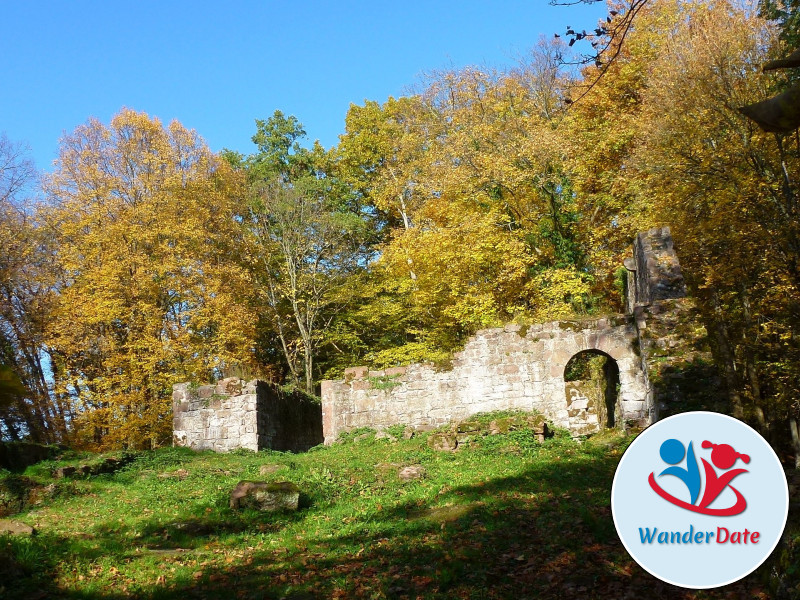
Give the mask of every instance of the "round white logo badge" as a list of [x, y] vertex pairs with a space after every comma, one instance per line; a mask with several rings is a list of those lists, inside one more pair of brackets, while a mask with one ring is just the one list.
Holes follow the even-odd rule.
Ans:
[[626, 450], [616, 470], [611, 495], [612, 514], [619, 537], [631, 557], [649, 573], [671, 584], [694, 589], [712, 588], [732, 583], [752, 572], [767, 558], [780, 540], [788, 515], [788, 489], [782, 466], [769, 444], [754, 430], [737, 419], [712, 412], [690, 412], [676, 415], [655, 423], [640, 434]]

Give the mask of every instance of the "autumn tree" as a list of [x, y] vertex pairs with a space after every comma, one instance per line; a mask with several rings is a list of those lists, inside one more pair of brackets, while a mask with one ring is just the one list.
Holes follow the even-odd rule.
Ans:
[[3, 134], [0, 138], [0, 428], [5, 436], [15, 440], [25, 435], [36, 441], [65, 441], [71, 410], [69, 399], [53, 394], [46, 377], [48, 350], [45, 339], [54, 294], [50, 253], [52, 249], [47, 234], [36, 221], [33, 205], [28, 196], [34, 192], [35, 171], [23, 145], [11, 142]]
[[[777, 41], [769, 23], [729, 2], [674, 2], [665, 0], [649, 2], [616, 58], [586, 96], [570, 109], [569, 119], [579, 141], [571, 160], [579, 203], [593, 204], [607, 215], [598, 229], [605, 242], [616, 242], [609, 249], [609, 261], [635, 229], [651, 223], [671, 223], [692, 294], [699, 300], [720, 371], [725, 377], [734, 415], [751, 420], [777, 444], [796, 434], [797, 407], [791, 404], [797, 385], [795, 330], [796, 316], [798, 241], [796, 205], [797, 150], [791, 140], [762, 132], [739, 112], [739, 108], [767, 95], [773, 82], [759, 71]], [[589, 68], [585, 77], [594, 81], [598, 74]]]
[[574, 199], [564, 168], [564, 143], [557, 130], [562, 81], [557, 62], [558, 46], [542, 42], [527, 62], [511, 73], [495, 73], [473, 68], [433, 74], [416, 96], [351, 107], [346, 120], [347, 128], [337, 150], [345, 178], [385, 221], [380, 259], [374, 269], [369, 293], [376, 301], [372, 314], [386, 314], [385, 323], [401, 324], [408, 334], [401, 346], [387, 347], [374, 357], [377, 364], [437, 358], [460, 344], [476, 329], [516, 318], [548, 319], [591, 309], [589, 274], [578, 240]]
[[53, 204], [46, 217], [58, 244], [57, 258], [61, 269], [61, 289], [49, 341], [54, 353], [53, 372], [59, 391], [80, 400], [81, 412], [75, 423], [84, 442], [104, 446], [155, 446], [169, 439], [171, 430], [170, 401], [171, 385], [177, 381], [208, 380], [232, 364], [248, 364], [253, 358], [247, 275], [239, 257], [241, 235], [235, 212], [243, 193], [242, 181], [225, 162], [212, 154], [198, 136], [175, 121], [166, 127], [157, 119], [124, 108], [107, 126], [93, 119], [62, 140], [55, 172], [47, 179], [47, 190]]
[[780, 31], [779, 36], [784, 45], [783, 50], [794, 50], [800, 48], [800, 1], [796, 0], [759, 0], [759, 9], [762, 17], [778, 24]]

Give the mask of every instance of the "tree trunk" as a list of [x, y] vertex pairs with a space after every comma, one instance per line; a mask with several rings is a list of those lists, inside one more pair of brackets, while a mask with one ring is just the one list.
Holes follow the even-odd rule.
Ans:
[[752, 397], [753, 405], [758, 427], [762, 435], [769, 439], [771, 423], [764, 412], [759, 375], [756, 366], [755, 352], [751, 347], [748, 335], [752, 334], [756, 336], [753, 340], [756, 348], [758, 344], [758, 325], [754, 326], [752, 321], [751, 308], [747, 286], [741, 285], [741, 295], [745, 325], [743, 334], [742, 347], [744, 352], [746, 371]]
[[313, 355], [309, 349], [306, 349], [305, 360], [306, 389], [306, 392], [310, 395], [314, 395], [313, 368]]
[[794, 450], [795, 456], [795, 468], [800, 470], [800, 428], [798, 427], [798, 423], [795, 418], [791, 417], [789, 420], [789, 424], [792, 440], [792, 445]]
[[19, 441], [20, 437], [15, 425], [11, 420], [4, 417], [0, 417], [6, 429], [8, 435], [12, 441]]
[[279, 312], [277, 296], [272, 281], [268, 279], [267, 284], [268, 298], [268, 302], [273, 311], [278, 329], [278, 333], [284, 355], [294, 384], [299, 386], [299, 380], [296, 363], [291, 354], [286, 337], [283, 320]]
[[723, 364], [723, 374], [730, 401], [733, 416], [738, 419], [742, 419], [744, 415], [743, 405], [739, 388], [739, 383], [735, 366], [735, 361], [731, 346], [727, 329], [724, 322], [721, 308], [715, 293], [712, 298], [715, 311], [714, 325], [713, 328], [715, 340], [719, 357]]

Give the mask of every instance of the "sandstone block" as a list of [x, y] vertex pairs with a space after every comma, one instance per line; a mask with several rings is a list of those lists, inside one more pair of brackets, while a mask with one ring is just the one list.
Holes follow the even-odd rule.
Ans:
[[53, 474], [55, 478], [63, 478], [71, 476], [75, 474], [77, 470], [75, 467], [69, 466], [64, 466], [66, 467], [61, 467], [55, 470]]
[[215, 386], [211, 385], [202, 385], [195, 390], [195, 394], [197, 398], [203, 399], [207, 399], [212, 397], [215, 391]]
[[385, 370], [385, 375], [389, 377], [398, 377], [406, 374], [407, 370], [407, 367], [393, 367]]
[[337, 386], [335, 381], [329, 380], [322, 380], [321, 383], [321, 396], [324, 398], [332, 397], [334, 390]]
[[363, 379], [359, 379], [353, 380], [352, 385], [352, 389], [355, 393], [355, 391], [364, 391], [371, 390], [371, 385], [368, 380], [361, 378]]
[[413, 465], [402, 468], [398, 473], [398, 478], [402, 481], [407, 481], [420, 479], [424, 477], [426, 473], [425, 469], [420, 465]]
[[237, 509], [251, 508], [262, 511], [291, 510], [297, 510], [299, 505], [299, 488], [291, 482], [277, 482], [273, 483], [246, 481], [240, 481], [231, 493], [230, 500], [230, 509]]
[[221, 395], [235, 396], [241, 394], [244, 382], [244, 381], [236, 377], [229, 377], [218, 382], [215, 389], [215, 393]]
[[443, 433], [435, 433], [430, 436], [428, 440], [428, 445], [436, 451], [456, 451], [458, 443], [455, 434], [445, 432]]
[[21, 535], [30, 536], [35, 534], [35, 529], [27, 524], [12, 520], [0, 519], [0, 535], [10, 534], [11, 535]]
[[344, 372], [344, 378], [346, 382], [349, 382], [358, 379], [362, 379], [366, 378], [369, 370], [367, 366], [361, 366], [355, 367], [346, 368]]

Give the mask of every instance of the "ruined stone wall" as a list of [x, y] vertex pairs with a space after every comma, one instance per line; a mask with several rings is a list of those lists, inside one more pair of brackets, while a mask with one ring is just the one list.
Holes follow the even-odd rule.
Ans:
[[[344, 380], [322, 382], [322, 406], [300, 393], [290, 394], [264, 382], [227, 379], [214, 386], [175, 385], [173, 397], [175, 444], [222, 451], [240, 448], [303, 451], [321, 442], [332, 443], [340, 433], [360, 427], [382, 429], [398, 423], [419, 429], [441, 426], [483, 412], [514, 409], [539, 411], [552, 423], [578, 435], [596, 432], [604, 423], [645, 426], [669, 410], [669, 401], [682, 397], [701, 398], [695, 378], [706, 377], [701, 386], [710, 395], [719, 387], [712, 371], [706, 372], [705, 333], [692, 312], [692, 301], [685, 299], [685, 287], [669, 229], [665, 226], [637, 234], [632, 256], [624, 262], [628, 271], [627, 314], [583, 321], [563, 321], [527, 326], [514, 325], [479, 331], [452, 360], [452, 368], [443, 371], [422, 363], [374, 372], [365, 367], [346, 368]], [[619, 394], [605, 398], [582, 382], [564, 382], [566, 364], [572, 357], [587, 350], [602, 353], [613, 359], [618, 371]]]
[[669, 227], [661, 227], [638, 233], [633, 244], [633, 257], [623, 262], [629, 273], [628, 285], [627, 312], [633, 312], [636, 306], [645, 306], [658, 301], [686, 297], [686, 290], [684, 280]]
[[27, 442], [0, 442], [0, 468], [6, 469], [13, 472], [20, 472], [24, 471], [26, 467], [51, 458], [59, 452], [59, 447]]
[[271, 384], [255, 380], [248, 382], [235, 378], [229, 378], [212, 385], [177, 384], [173, 386], [173, 443], [177, 446], [186, 446], [199, 450], [230, 451], [241, 447], [257, 451], [263, 449], [300, 452], [322, 443], [322, 425], [321, 406], [312, 398], [299, 392], [288, 393]]
[[707, 334], [693, 299], [689, 298], [667, 300], [637, 308], [637, 319], [643, 364], [651, 387], [652, 400], [656, 419], [687, 410], [708, 410], [725, 412], [728, 396], [710, 350]]
[[669, 227], [660, 227], [637, 234], [633, 246], [633, 257], [624, 261], [628, 272], [628, 289], [626, 311], [634, 317], [638, 331], [642, 368], [647, 373], [655, 420], [684, 410], [723, 410], [726, 394], [710, 350], [707, 333], [693, 299], [686, 297], [686, 287]]
[[565, 364], [579, 352], [594, 350], [610, 356], [618, 367], [620, 389], [612, 422], [645, 426], [654, 422], [681, 385], [692, 381], [682, 373], [677, 355], [695, 355], [696, 337], [705, 335], [689, 309], [684, 282], [669, 227], [658, 227], [638, 234], [633, 243], [633, 256], [624, 261], [629, 274], [626, 295], [626, 314], [588, 321], [560, 321], [523, 328], [517, 325], [481, 331], [471, 338], [463, 351], [455, 355], [452, 369], [443, 372], [422, 364], [370, 373], [366, 367], [347, 368], [344, 380], [322, 382], [323, 423], [326, 444], [334, 440], [341, 432], [360, 427], [383, 428], [397, 423], [419, 428], [442, 425], [477, 413], [506, 409], [538, 410], [556, 425], [570, 429], [575, 434], [593, 433], [608, 417], [599, 401], [576, 384], [564, 385]]
[[480, 412], [514, 409], [540, 411], [555, 425], [568, 428], [576, 434], [595, 432], [598, 427], [596, 408], [581, 397], [568, 397], [563, 374], [567, 363], [577, 353], [589, 350], [601, 351], [615, 360], [619, 369], [620, 391], [617, 417], [629, 422], [642, 425], [649, 422], [651, 408], [648, 404], [648, 386], [637, 351], [638, 337], [633, 319], [622, 315], [594, 320], [550, 322], [524, 328], [518, 325], [480, 331], [467, 344], [464, 350], [454, 355], [451, 369], [439, 372], [431, 366], [418, 364], [371, 373], [365, 366], [346, 369], [344, 380], [322, 382], [322, 406], [325, 441], [330, 444], [341, 432], [360, 427], [384, 428], [394, 424], [404, 424], [417, 428], [434, 427], [465, 418]]

